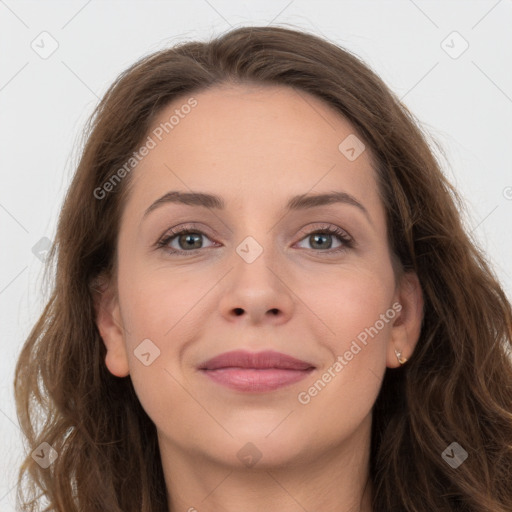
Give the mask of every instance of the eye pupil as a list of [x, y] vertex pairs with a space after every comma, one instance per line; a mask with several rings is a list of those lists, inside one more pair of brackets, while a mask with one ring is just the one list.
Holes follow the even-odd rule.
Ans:
[[[189, 248], [200, 248], [202, 244], [201, 243], [201, 235], [197, 234], [192, 234], [188, 233], [183, 235], [180, 238], [180, 246], [182, 241], [184, 241], [184, 245]], [[194, 246], [194, 242], [198, 242], [198, 246]]]
[[[319, 238], [331, 237], [333, 236], [332, 235], [326, 234], [317, 234], [319, 233], [311, 235], [314, 241], [315, 242], [311, 245], [313, 246], [316, 244], [317, 244]], [[319, 247], [324, 249], [327, 248], [327, 249], [331, 248], [332, 242], [332, 238], [331, 238], [328, 247]]]

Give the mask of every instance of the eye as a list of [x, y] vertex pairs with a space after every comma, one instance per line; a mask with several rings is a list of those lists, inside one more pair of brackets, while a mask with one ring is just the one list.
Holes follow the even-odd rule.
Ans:
[[[206, 248], [203, 244], [201, 237], [208, 237], [204, 232], [189, 225], [176, 228], [172, 228], [155, 244], [157, 248], [160, 248], [171, 254], [180, 254], [193, 253], [198, 250]], [[309, 250], [320, 249], [322, 250], [317, 252], [338, 253], [354, 246], [354, 241], [345, 231], [336, 226], [328, 225], [319, 227], [316, 231], [311, 231], [302, 232], [303, 237], [300, 241], [311, 239], [312, 246]], [[340, 243], [338, 247], [332, 249], [332, 238], [337, 238]], [[216, 244], [212, 243], [211, 247]]]
[[166, 250], [170, 253], [180, 253], [180, 254], [193, 252], [198, 249], [204, 248], [201, 239], [202, 236], [206, 237], [207, 235], [201, 231], [192, 227], [183, 226], [183, 227], [175, 229], [170, 229], [156, 244], [158, 248], [162, 248]]
[[[309, 231], [302, 240], [310, 240], [313, 249], [324, 249], [324, 252], [336, 253], [347, 249], [353, 247], [354, 243], [352, 238], [343, 230], [336, 226], [326, 225], [314, 231]], [[338, 239], [340, 242], [340, 246], [331, 250], [332, 246], [332, 239], [333, 237]]]

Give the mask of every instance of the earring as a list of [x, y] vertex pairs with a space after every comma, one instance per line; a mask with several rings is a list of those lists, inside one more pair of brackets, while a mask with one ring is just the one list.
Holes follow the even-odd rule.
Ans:
[[407, 358], [403, 357], [402, 358], [402, 354], [400, 350], [394, 349], [395, 353], [400, 364], [401, 365], [403, 365], [406, 361], [407, 363]]

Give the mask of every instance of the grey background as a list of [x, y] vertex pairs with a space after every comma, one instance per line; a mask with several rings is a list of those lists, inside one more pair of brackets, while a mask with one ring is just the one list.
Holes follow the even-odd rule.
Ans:
[[[236, 26], [263, 24], [290, 24], [333, 40], [362, 57], [403, 100], [448, 155], [442, 166], [467, 202], [466, 225], [488, 255], [508, 295], [512, 297], [512, 238], [509, 233], [512, 217], [512, 70], [511, 0], [453, 1], [398, 0], [388, 1], [256, 1], [210, 0], [172, 1], [28, 1], [0, 0], [0, 230], [0, 308], [1, 312], [0, 405], [0, 511], [14, 511], [16, 473], [23, 447], [15, 411], [12, 382], [16, 358], [23, 342], [40, 313], [47, 295], [42, 286], [42, 256], [47, 240], [53, 239], [58, 212], [78, 156], [78, 139], [85, 120], [114, 77], [140, 57], [183, 39], [206, 38]], [[53, 44], [59, 46], [48, 56]]]

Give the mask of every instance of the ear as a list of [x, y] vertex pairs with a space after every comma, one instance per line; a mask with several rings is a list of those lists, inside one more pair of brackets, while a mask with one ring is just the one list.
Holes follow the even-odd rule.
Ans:
[[128, 360], [124, 336], [124, 331], [121, 317], [117, 292], [114, 290], [110, 280], [103, 276], [99, 276], [95, 281], [92, 291], [94, 299], [94, 304], [96, 323], [98, 330], [107, 350], [105, 361], [106, 366], [113, 375], [120, 377], [126, 377], [129, 373], [129, 369]]
[[387, 367], [395, 368], [400, 366], [395, 350], [401, 351], [401, 356], [409, 359], [412, 355], [420, 336], [423, 317], [423, 308], [424, 302], [420, 282], [415, 272], [406, 272], [401, 277], [395, 296], [395, 303], [397, 306], [392, 308], [398, 313], [393, 322], [387, 353]]

